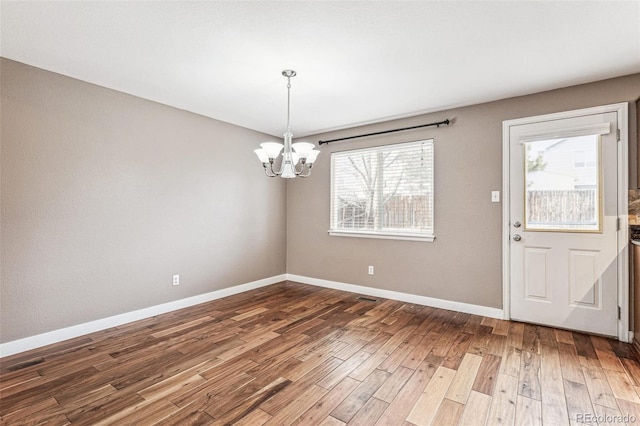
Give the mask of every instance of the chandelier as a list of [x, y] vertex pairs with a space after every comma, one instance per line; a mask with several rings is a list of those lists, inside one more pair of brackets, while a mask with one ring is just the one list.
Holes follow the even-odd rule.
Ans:
[[[263, 165], [266, 175], [270, 177], [275, 177], [279, 176], [283, 178], [308, 177], [310, 175], [311, 169], [320, 151], [313, 149], [316, 147], [311, 143], [303, 142], [291, 143], [293, 134], [290, 129], [290, 100], [291, 78], [295, 76], [296, 72], [292, 70], [284, 70], [281, 74], [287, 78], [287, 126], [284, 135], [284, 145], [276, 142], [269, 142], [261, 143], [259, 148], [254, 151]], [[281, 164], [278, 171], [274, 170], [274, 165], [275, 159], [279, 157], [283, 148]]]

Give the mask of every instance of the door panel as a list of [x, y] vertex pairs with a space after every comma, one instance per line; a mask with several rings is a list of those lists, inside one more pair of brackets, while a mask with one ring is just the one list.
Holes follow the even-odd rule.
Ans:
[[549, 302], [549, 294], [548, 257], [549, 248], [529, 247], [523, 247], [524, 253], [524, 278], [525, 294], [527, 298], [532, 298], [538, 301], [545, 301]]
[[613, 336], [617, 333], [617, 139], [612, 129], [617, 129], [617, 114], [612, 112], [513, 126], [509, 130], [510, 226], [510, 254], [511, 318], [524, 321]]
[[600, 293], [601, 286], [600, 281], [596, 276], [596, 259], [599, 253], [598, 251], [575, 250], [569, 250], [569, 269], [570, 273], [569, 282], [569, 299], [570, 305], [577, 306], [588, 306], [594, 308], [601, 308], [600, 301], [601, 300]]

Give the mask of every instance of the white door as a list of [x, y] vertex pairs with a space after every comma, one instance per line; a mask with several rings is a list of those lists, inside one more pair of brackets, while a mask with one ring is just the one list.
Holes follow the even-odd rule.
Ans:
[[612, 336], [617, 335], [618, 305], [617, 249], [618, 227], [618, 173], [617, 112], [608, 112], [513, 126], [509, 128], [509, 164], [510, 288], [510, 313], [511, 319]]

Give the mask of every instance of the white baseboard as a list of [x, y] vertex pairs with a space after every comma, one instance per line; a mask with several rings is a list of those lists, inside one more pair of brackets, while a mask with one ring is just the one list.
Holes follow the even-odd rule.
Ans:
[[0, 344], [0, 358], [36, 348], [59, 342], [91, 333], [176, 310], [233, 295], [280, 282], [286, 280], [286, 274], [280, 275], [251, 282], [199, 295], [125, 313], [61, 329]]
[[284, 274], [207, 293], [105, 318], [13, 341], [0, 344], [0, 357], [4, 357], [113, 327], [214, 300], [288, 280], [317, 286], [401, 301], [488, 317], [502, 319], [504, 314], [502, 309], [488, 307], [386, 290], [290, 274]]
[[502, 309], [464, 303], [399, 292], [362, 286], [327, 280], [313, 278], [291, 274], [286, 274], [287, 280], [328, 288], [390, 299], [438, 308], [494, 318], [500, 319], [504, 319], [504, 313]]

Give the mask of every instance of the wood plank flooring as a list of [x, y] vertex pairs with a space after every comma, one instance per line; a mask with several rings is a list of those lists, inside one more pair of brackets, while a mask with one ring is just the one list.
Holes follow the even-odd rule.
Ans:
[[358, 299], [356, 294], [286, 282], [102, 331], [0, 360], [0, 419], [2, 424], [159, 425], [233, 424], [242, 425], [527, 425], [630, 424], [640, 421], [640, 365], [632, 346], [604, 338], [538, 326], [493, 319], [383, 299], [373, 302]]

